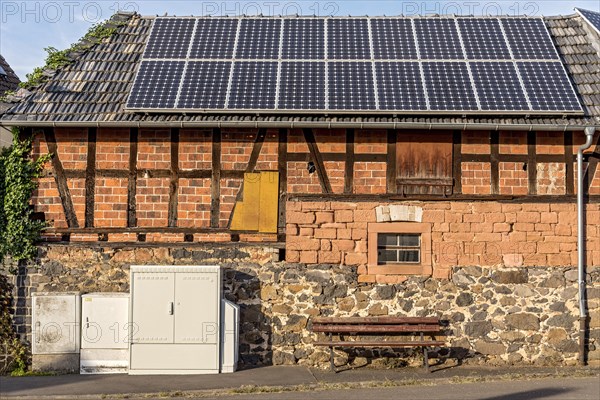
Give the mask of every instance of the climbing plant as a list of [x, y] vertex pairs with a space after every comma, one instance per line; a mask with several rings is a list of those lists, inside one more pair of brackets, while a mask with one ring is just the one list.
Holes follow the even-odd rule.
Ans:
[[31, 218], [33, 211], [30, 205], [30, 199], [37, 186], [37, 179], [40, 175], [46, 162], [50, 159], [50, 155], [44, 155], [36, 159], [31, 157], [32, 143], [32, 138], [19, 139], [19, 130], [14, 129], [12, 146], [2, 151], [0, 159], [0, 261], [9, 256], [16, 261], [31, 259], [36, 253], [35, 243], [39, 239], [41, 231], [45, 224], [40, 221], [36, 221]]

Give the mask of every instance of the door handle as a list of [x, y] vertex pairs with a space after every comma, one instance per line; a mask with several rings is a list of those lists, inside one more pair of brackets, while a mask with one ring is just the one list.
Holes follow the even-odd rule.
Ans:
[[169, 304], [168, 314], [171, 315], [175, 314], [174, 313], [174, 304], [175, 303], [171, 302]]
[[86, 317], [86, 329], [89, 329], [89, 317]]

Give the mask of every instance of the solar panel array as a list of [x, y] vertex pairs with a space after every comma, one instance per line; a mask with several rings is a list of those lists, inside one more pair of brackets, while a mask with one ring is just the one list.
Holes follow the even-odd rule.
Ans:
[[415, 17], [350, 17], [346, 18], [288, 17], [194, 18], [158, 17], [155, 21], [126, 108], [136, 111], [238, 112], [350, 113], [359, 111], [369, 113], [555, 114], [583, 112], [573, 87], [542, 19], [521, 17]]
[[600, 12], [596, 12], [594, 11], [577, 8], [575, 8], [576, 11], [587, 20], [588, 23], [591, 24], [594, 29], [600, 34]]

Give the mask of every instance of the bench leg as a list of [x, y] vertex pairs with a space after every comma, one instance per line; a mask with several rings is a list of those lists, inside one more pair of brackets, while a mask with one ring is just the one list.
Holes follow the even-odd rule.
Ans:
[[424, 345], [423, 349], [424, 359], [424, 365], [426, 372], [430, 372], [429, 367], [428, 352], [426, 347]]
[[330, 367], [332, 372], [336, 372], [334, 361], [334, 355], [333, 346], [330, 346]]

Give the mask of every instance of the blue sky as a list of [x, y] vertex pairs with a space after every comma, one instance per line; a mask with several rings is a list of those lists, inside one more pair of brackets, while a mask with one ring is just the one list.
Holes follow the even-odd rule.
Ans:
[[546, 15], [571, 14], [575, 6], [600, 12], [600, 0], [544, 0], [532, 1], [504, 0], [486, 1], [466, 0], [444, 1], [388, 1], [277, 1], [273, 0], [255, 1], [191, 1], [145, 0], [141, 1], [117, 0], [78, 1], [72, 0], [31, 1], [17, 0], [0, 0], [0, 51], [22, 80], [34, 67], [43, 65], [46, 54], [43, 48], [51, 46], [62, 50], [78, 40], [92, 25], [108, 18], [118, 9], [136, 11], [143, 15], [162, 15], [166, 13], [173, 15], [228, 15], [251, 14], [277, 15], [281, 14], [328, 15], [407, 15], [439, 13], [444, 14], [457, 14], [492, 15], [509, 14]]

